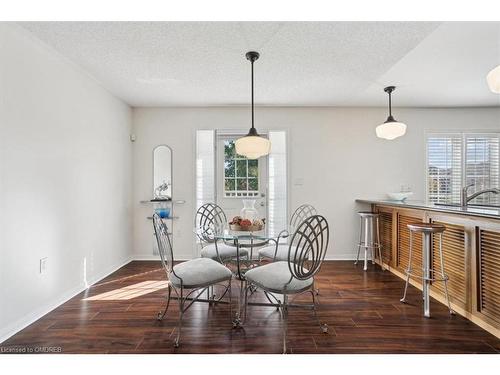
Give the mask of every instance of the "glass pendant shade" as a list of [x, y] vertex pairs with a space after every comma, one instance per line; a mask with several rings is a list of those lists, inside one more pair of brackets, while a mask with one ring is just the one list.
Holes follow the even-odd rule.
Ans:
[[376, 133], [377, 137], [389, 140], [392, 140], [404, 135], [406, 131], [407, 126], [403, 123], [394, 120], [390, 121], [389, 120], [380, 125], [376, 127]]
[[241, 138], [237, 139], [235, 143], [236, 149], [236, 153], [243, 156], [247, 157], [249, 159], [256, 159], [262, 156], [269, 155], [271, 148], [271, 143], [269, 140], [258, 135], [248, 135]]
[[499, 93], [500, 95], [500, 65], [499, 65], [488, 73], [487, 78], [487, 82], [490, 90], [494, 93]]

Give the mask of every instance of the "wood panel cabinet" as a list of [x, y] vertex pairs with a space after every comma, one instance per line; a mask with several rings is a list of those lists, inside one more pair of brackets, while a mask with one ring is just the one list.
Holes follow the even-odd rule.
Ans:
[[[442, 239], [445, 273], [449, 276], [448, 289], [453, 309], [500, 338], [500, 220], [447, 213], [380, 205], [373, 205], [373, 210], [379, 213], [383, 263], [390, 271], [400, 277], [404, 277], [404, 272], [408, 266], [410, 235], [407, 225], [416, 222], [434, 222], [447, 226]], [[413, 259], [412, 266], [414, 273], [421, 276], [422, 258], [422, 235], [413, 235]], [[440, 277], [439, 236], [434, 236], [431, 252], [431, 261], [437, 277]], [[445, 303], [444, 284], [440, 282], [433, 282], [431, 288], [431, 296], [440, 302]], [[421, 280], [416, 277], [409, 281], [416, 287], [421, 289]]]
[[[443, 260], [445, 271], [449, 278], [448, 283], [448, 292], [452, 303], [466, 309], [468, 305], [467, 295], [469, 281], [468, 283], [467, 275], [466, 242], [465, 228], [461, 225], [459, 225], [438, 221], [433, 222], [444, 225], [446, 228], [442, 238]], [[441, 269], [441, 265], [439, 253], [439, 236], [434, 236], [432, 250], [432, 263], [436, 276], [440, 277]], [[445, 297], [444, 286], [444, 282], [436, 282], [432, 284], [432, 290], [439, 294], [444, 298]]]
[[393, 227], [393, 213], [381, 211], [379, 216], [380, 234], [381, 249], [383, 262], [386, 264], [392, 265], [393, 261], [392, 251], [393, 251], [392, 241]]
[[478, 289], [477, 298], [477, 305], [478, 311], [493, 320], [500, 323], [500, 230], [496, 231], [478, 228], [478, 254], [477, 285]]

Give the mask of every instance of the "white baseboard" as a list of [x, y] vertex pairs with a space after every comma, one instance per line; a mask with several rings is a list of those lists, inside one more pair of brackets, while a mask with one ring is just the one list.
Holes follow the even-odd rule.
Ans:
[[104, 271], [94, 277], [90, 280], [88, 282], [88, 287], [89, 287], [95, 284], [124, 266], [129, 263], [133, 260], [132, 256], [129, 255], [123, 260], [109, 267]]
[[130, 262], [133, 258], [129, 256], [123, 260], [109, 267], [105, 270], [88, 281], [88, 286], [83, 284], [73, 288], [61, 294], [44, 305], [38, 308], [34, 311], [24, 316], [0, 330], [0, 343], [4, 342], [7, 339], [28, 326], [61, 305], [85, 290], [90, 286], [96, 283]]
[[351, 253], [347, 253], [343, 254], [337, 254], [327, 255], [325, 258], [325, 260], [350, 260], [354, 261], [356, 259], [356, 255]]

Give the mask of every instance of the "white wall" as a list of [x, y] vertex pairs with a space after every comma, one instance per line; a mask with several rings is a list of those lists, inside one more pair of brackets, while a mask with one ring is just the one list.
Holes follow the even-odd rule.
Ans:
[[[186, 200], [186, 204], [175, 207], [174, 246], [177, 259], [193, 258], [194, 173], [195, 129], [249, 129], [250, 109], [241, 107], [185, 108], [138, 108], [133, 110], [110, 94], [84, 72], [16, 25], [0, 22], [0, 342], [7, 337], [95, 281], [127, 262], [131, 258], [151, 258], [153, 241], [149, 206], [139, 204], [139, 200], [150, 199], [152, 192], [152, 149], [159, 144], [168, 144], [173, 150], [173, 197], [178, 200]], [[412, 186], [416, 199], [424, 199], [424, 130], [467, 129], [500, 129], [500, 108], [422, 109], [395, 109], [395, 116], [408, 124], [408, 134], [403, 138], [390, 142], [375, 138], [374, 127], [386, 118], [386, 108], [291, 108], [257, 108], [256, 123], [259, 131], [287, 129], [289, 141], [290, 209], [306, 202], [315, 205], [330, 221], [333, 239], [328, 255], [330, 259], [352, 259], [358, 230], [356, 198], [383, 197], [385, 192], [398, 190], [401, 184]], [[39, 260], [48, 258], [46, 274], [39, 274]], [[136, 134], [137, 140], [133, 145], [128, 141], [131, 130]], [[300, 179], [303, 185], [293, 184]]]
[[[288, 108], [265, 107], [256, 109], [256, 125], [259, 130], [287, 129], [289, 133], [289, 157], [291, 185], [290, 193], [291, 209], [305, 202], [313, 204], [328, 220], [331, 226], [333, 238], [327, 257], [331, 259], [350, 259], [354, 257], [359, 223], [355, 212], [362, 207], [354, 203], [356, 198], [384, 197], [386, 192], [399, 191], [401, 184], [410, 185], [415, 193], [414, 199], [425, 199], [425, 153], [424, 130], [449, 129], [491, 129], [500, 130], [500, 108], [421, 109], [395, 108], [395, 117], [408, 125], [407, 135], [394, 141], [386, 141], [375, 137], [375, 127], [387, 117], [385, 108]], [[175, 199], [185, 199], [187, 203], [176, 208], [176, 214], [181, 218], [175, 222], [174, 243], [176, 258], [189, 258], [193, 256], [193, 216], [196, 208], [194, 202], [194, 175], [195, 129], [247, 129], [250, 125], [250, 113], [248, 108], [216, 108], [137, 108], [133, 110], [133, 131], [138, 138], [133, 147], [134, 179], [134, 256], [147, 258], [151, 255], [151, 223], [144, 218], [149, 214], [148, 207], [138, 204], [139, 200], [149, 198], [151, 193], [152, 150], [155, 145], [164, 143], [173, 148], [173, 194]], [[293, 185], [296, 179], [303, 179], [304, 184], [300, 186]]]
[[[129, 141], [131, 122], [130, 108], [107, 92], [94, 80], [46, 46], [15, 25], [0, 23], [0, 274], [0, 342], [10, 335], [85, 287], [85, 281], [92, 283], [128, 260], [131, 253], [131, 145]], [[46, 274], [39, 274], [39, 259], [48, 257]], [[86, 259], [86, 275], [83, 267]]]

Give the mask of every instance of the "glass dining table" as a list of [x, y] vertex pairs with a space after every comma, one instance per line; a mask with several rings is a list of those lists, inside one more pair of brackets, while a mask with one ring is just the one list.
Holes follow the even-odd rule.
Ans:
[[[258, 253], [258, 249], [266, 246], [277, 246], [283, 240], [289, 237], [289, 228], [283, 230], [277, 233], [271, 233], [266, 227], [262, 230], [253, 232], [245, 231], [235, 231], [227, 227], [219, 229], [214, 236], [216, 245], [222, 243], [226, 245], [236, 247], [237, 251], [237, 256], [229, 262], [235, 278], [240, 281], [240, 289], [238, 301], [238, 308], [233, 323], [234, 327], [241, 327], [242, 303], [244, 296], [245, 273], [249, 270], [260, 265], [260, 259]], [[271, 306], [279, 307], [281, 301], [271, 293], [264, 292], [265, 296], [269, 302], [264, 303], [252, 302], [248, 305]], [[242, 249], [248, 250], [242, 253]]]

